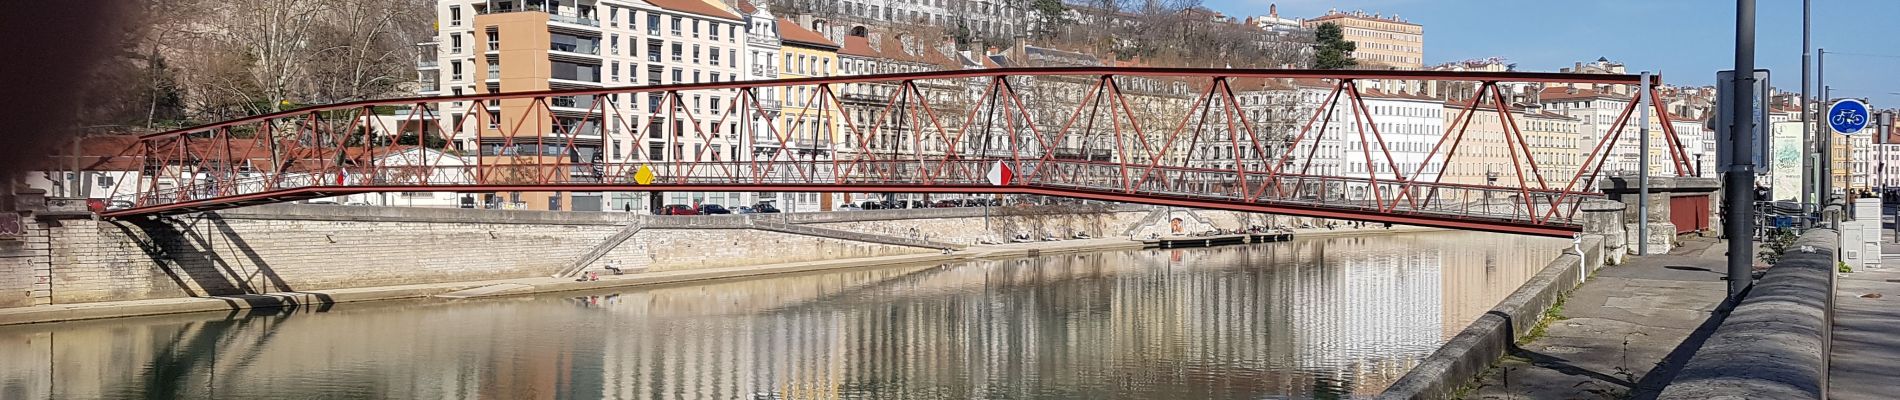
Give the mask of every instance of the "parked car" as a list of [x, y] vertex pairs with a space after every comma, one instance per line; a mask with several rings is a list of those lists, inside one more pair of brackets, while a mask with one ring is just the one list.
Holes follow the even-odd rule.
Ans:
[[718, 204], [702, 204], [698, 210], [698, 213], [704, 215], [715, 215], [732, 214], [731, 211]]
[[859, 208], [865, 210], [872, 210], [885, 209], [887, 205], [880, 201], [863, 201], [858, 206]]
[[664, 205], [658, 214], [661, 215], [699, 215], [699, 211], [687, 205], [676, 204]]
[[753, 207], [745, 206], [741, 206], [731, 209], [733, 213], [740, 214], [752, 214], [757, 212]]
[[779, 213], [782, 212], [770, 203], [762, 202], [751, 206], [752, 212], [757, 213]]

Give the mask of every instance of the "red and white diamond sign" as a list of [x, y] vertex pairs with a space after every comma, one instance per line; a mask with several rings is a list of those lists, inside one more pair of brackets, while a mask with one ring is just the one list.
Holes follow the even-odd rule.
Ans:
[[1009, 185], [1013, 179], [1013, 173], [1012, 169], [1000, 161], [996, 161], [986, 176], [990, 184], [998, 186]]

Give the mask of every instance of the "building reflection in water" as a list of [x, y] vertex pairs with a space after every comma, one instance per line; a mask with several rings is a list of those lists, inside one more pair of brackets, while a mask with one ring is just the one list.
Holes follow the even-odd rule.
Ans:
[[286, 398], [313, 394], [352, 398], [968, 399], [972, 398], [1249, 398], [1364, 396], [1375, 394], [1514, 289], [1568, 245], [1567, 241], [1475, 233], [1450, 232], [1303, 240], [1287, 243], [1180, 250], [1147, 250], [850, 271], [563, 296], [346, 305], [329, 312], [286, 311], [247, 315], [183, 315], [0, 328], [0, 398]]

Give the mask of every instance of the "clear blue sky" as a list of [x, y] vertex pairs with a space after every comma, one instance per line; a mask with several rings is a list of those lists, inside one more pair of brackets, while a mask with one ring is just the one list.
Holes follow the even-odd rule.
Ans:
[[[1632, 73], [1647, 70], [1663, 73], [1670, 84], [1710, 85], [1717, 70], [1733, 69], [1735, 1], [1719, 0], [1203, 0], [1208, 7], [1235, 17], [1267, 14], [1268, 4], [1277, 3], [1282, 17], [1312, 17], [1322, 15], [1330, 8], [1394, 14], [1425, 26], [1425, 64], [1495, 56], [1504, 57], [1524, 71], [1550, 71], [1603, 57], [1626, 64]], [[1900, 0], [1813, 0], [1813, 47], [1832, 51], [1900, 56], [1900, 35], [1893, 35], [1895, 25], [1900, 25]], [[1757, 67], [1771, 69], [1773, 85], [1788, 92], [1800, 90], [1801, 0], [1757, 0]], [[1831, 53], [1827, 58], [1827, 80], [1837, 97], [1869, 97], [1876, 107], [1900, 107], [1900, 74], [1900, 58]]]

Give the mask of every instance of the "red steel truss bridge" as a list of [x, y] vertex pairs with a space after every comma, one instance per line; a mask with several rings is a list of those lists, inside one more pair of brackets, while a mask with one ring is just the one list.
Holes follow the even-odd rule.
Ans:
[[[1534, 93], [1660, 92], [1632, 75], [1486, 72], [1143, 68], [1005, 68], [792, 79], [576, 89], [365, 101], [315, 106], [147, 135], [138, 139], [139, 182], [115, 196], [133, 205], [101, 213], [112, 218], [185, 213], [353, 194], [384, 192], [527, 192], [708, 191], [1027, 194], [1566, 237], [1580, 230], [1580, 203], [1602, 196], [1590, 190], [1620, 143], [1626, 151], [1636, 140], [1638, 103], [1630, 96], [1607, 113], [1614, 120], [1607, 132], [1589, 132], [1582, 123], [1535, 108]], [[1662, 107], [1656, 107], [1666, 162], [1683, 176], [1693, 168]], [[994, 179], [998, 169], [1010, 170], [1009, 179]]]

